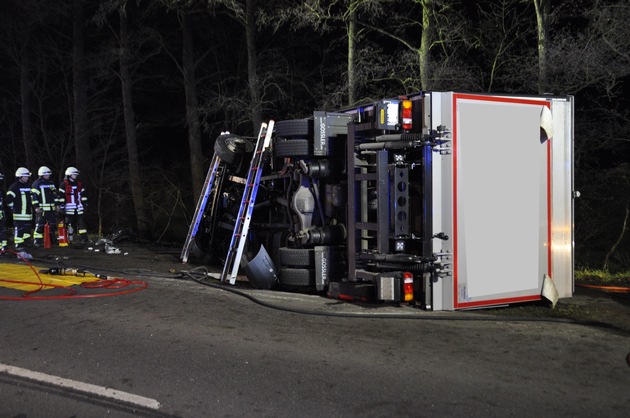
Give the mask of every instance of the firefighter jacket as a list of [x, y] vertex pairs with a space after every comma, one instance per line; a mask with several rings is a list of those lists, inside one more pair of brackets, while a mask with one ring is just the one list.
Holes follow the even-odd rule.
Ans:
[[37, 200], [41, 209], [46, 212], [55, 210], [55, 205], [57, 204], [58, 194], [57, 188], [51, 180], [47, 180], [41, 177], [32, 184], [32, 191], [33, 195]]
[[14, 221], [31, 221], [33, 218], [33, 210], [38, 207], [38, 201], [32, 194], [31, 186], [30, 182], [23, 183], [18, 180], [9, 187], [6, 196], [7, 196], [6, 201], [8, 209], [12, 212]]
[[4, 203], [3, 196], [0, 192], [0, 221], [3, 221], [4, 219]]
[[67, 178], [60, 187], [57, 201], [62, 210], [64, 210], [66, 214], [73, 215], [83, 215], [84, 205], [88, 199], [84, 195], [85, 191], [80, 180], [73, 181], [71, 178]]

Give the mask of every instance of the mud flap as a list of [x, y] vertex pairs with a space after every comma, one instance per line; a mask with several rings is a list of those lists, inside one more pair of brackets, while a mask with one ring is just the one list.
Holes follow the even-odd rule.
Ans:
[[246, 262], [244, 257], [241, 266], [252, 286], [258, 289], [272, 289], [277, 283], [278, 278], [274, 264], [271, 258], [263, 245], [261, 247], [258, 253], [251, 261]]
[[340, 246], [314, 246], [314, 253], [315, 281], [316, 289], [320, 292], [326, 290], [326, 288], [332, 281], [337, 280], [342, 276], [343, 270], [341, 266], [342, 260], [340, 255], [344, 253]]
[[328, 284], [330, 280], [330, 270], [333, 266], [331, 260], [331, 247], [327, 246], [315, 246], [315, 273], [316, 287], [317, 291], [323, 291]]

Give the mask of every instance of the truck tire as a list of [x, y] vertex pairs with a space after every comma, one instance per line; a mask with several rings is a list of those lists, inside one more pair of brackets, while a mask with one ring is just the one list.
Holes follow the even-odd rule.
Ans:
[[315, 253], [314, 249], [296, 249], [284, 247], [279, 250], [280, 265], [285, 266], [308, 267], [313, 268], [315, 264]]
[[310, 147], [310, 141], [306, 139], [293, 139], [289, 140], [276, 140], [274, 148], [274, 157], [286, 157], [307, 156], [311, 156]]
[[281, 268], [279, 271], [279, 283], [284, 286], [293, 287], [306, 287], [313, 288], [315, 285], [315, 271], [311, 269], [285, 268]]
[[281, 248], [287, 246], [287, 240], [288, 232], [284, 231], [274, 231], [267, 239], [267, 244], [270, 249], [270, 256], [274, 264], [277, 268], [281, 267], [280, 261], [280, 257], [279, 253]]
[[227, 164], [233, 164], [238, 161], [238, 157], [245, 152], [252, 152], [254, 148], [253, 144], [248, 140], [236, 135], [228, 134], [226, 135], [221, 135], [217, 138], [214, 146], [214, 150], [222, 161], [223, 161]]
[[280, 121], [276, 122], [274, 130], [277, 137], [288, 138], [312, 138], [314, 130], [313, 129], [313, 119], [296, 119], [294, 120], [288, 120]]

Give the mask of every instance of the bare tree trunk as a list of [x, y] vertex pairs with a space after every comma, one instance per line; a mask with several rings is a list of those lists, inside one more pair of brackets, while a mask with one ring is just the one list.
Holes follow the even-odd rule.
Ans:
[[126, 137], [129, 162], [129, 180], [134, 204], [138, 230], [138, 235], [140, 239], [147, 240], [152, 238], [151, 229], [151, 225], [144, 200], [141, 182], [141, 174], [138, 150], [136, 126], [136, 118], [133, 106], [132, 91], [132, 83], [129, 60], [129, 45], [127, 21], [125, 9], [121, 7], [120, 12], [120, 70], [122, 93]]
[[347, 65], [348, 77], [348, 105], [351, 106], [356, 102], [356, 82], [355, 73], [356, 55], [357, 17], [356, 9], [352, 9], [350, 13], [347, 32], [348, 46], [348, 61]]
[[420, 2], [422, 6], [422, 24], [421, 43], [419, 53], [420, 79], [422, 90], [428, 90], [431, 88], [429, 74], [429, 55], [431, 43], [431, 34], [432, 30], [431, 23], [431, 19], [434, 5], [433, 0], [415, 0]]
[[20, 65], [20, 80], [21, 110], [22, 134], [25, 152], [25, 162], [18, 162], [18, 164], [26, 164], [27, 167], [32, 167], [36, 164], [34, 158], [35, 156], [32, 123], [32, 109], [31, 90], [28, 78], [28, 60], [25, 52], [22, 57]]
[[72, 55], [74, 110], [73, 111], [74, 136], [76, 163], [80, 170], [84, 179], [93, 180], [93, 169], [92, 158], [87, 125], [87, 109], [88, 105], [87, 92], [87, 77], [85, 63], [85, 36], [84, 25], [85, 21], [83, 12], [84, 0], [74, 0], [73, 5], [73, 48]]
[[246, 20], [245, 24], [247, 48], [248, 66], [248, 76], [250, 95], [250, 105], [253, 127], [253, 132], [257, 133], [260, 127], [262, 120], [262, 105], [259, 87], [259, 82], [257, 74], [257, 58], [256, 35], [257, 31], [256, 26], [256, 0], [246, 0]]
[[550, 9], [550, 4], [549, 0], [533, 0], [536, 12], [538, 39], [538, 64], [539, 68], [538, 85], [538, 93], [540, 94], [545, 93], [548, 84], [547, 81], [547, 62], [548, 40], [548, 24]]
[[625, 215], [622, 228], [619, 236], [617, 240], [610, 249], [606, 255], [603, 266], [603, 271], [608, 271], [609, 265], [609, 260], [616, 250], [618, 246], [621, 242], [624, 236], [627, 229], [627, 225], [630, 214], [630, 208], [628, 204], [626, 204]]
[[193, 38], [191, 24], [191, 17], [188, 11], [181, 12], [181, 22], [183, 34], [183, 73], [186, 102], [186, 118], [188, 129], [188, 138], [190, 157], [191, 173], [193, 189], [193, 195], [195, 199], [201, 194], [205, 177], [203, 162], [204, 164], [203, 151], [201, 145], [201, 138], [197, 89], [197, 82], [195, 74], [194, 49]]

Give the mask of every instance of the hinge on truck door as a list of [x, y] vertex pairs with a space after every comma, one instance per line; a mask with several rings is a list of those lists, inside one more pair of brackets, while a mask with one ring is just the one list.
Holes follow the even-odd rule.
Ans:
[[452, 276], [453, 272], [452, 270], [453, 262], [453, 255], [450, 251], [446, 250], [442, 250], [441, 252], [433, 254], [436, 259], [434, 263], [435, 269], [435, 273], [440, 277]]
[[430, 133], [425, 135], [425, 139], [431, 147], [433, 151], [442, 155], [449, 155], [452, 153], [451, 142], [451, 137], [450, 139], [451, 132], [447, 130], [446, 126], [440, 124], [435, 130], [431, 130]]

